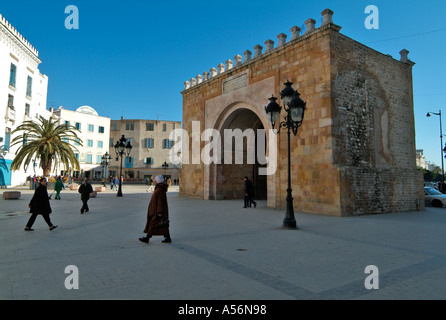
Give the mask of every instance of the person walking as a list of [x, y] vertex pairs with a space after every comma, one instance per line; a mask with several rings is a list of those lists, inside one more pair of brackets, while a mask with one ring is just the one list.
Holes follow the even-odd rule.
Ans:
[[52, 211], [49, 200], [47, 189], [47, 181], [45, 177], [43, 177], [40, 182], [36, 189], [34, 194], [28, 206], [32, 214], [28, 221], [24, 230], [27, 231], [34, 231], [32, 227], [38, 215], [42, 215], [45, 221], [48, 224], [50, 232], [51, 231], [58, 227], [53, 225], [50, 218]]
[[118, 179], [116, 175], [113, 181], [113, 187], [115, 191], [118, 191], [119, 180]]
[[54, 189], [56, 192], [55, 200], [61, 200], [60, 193], [60, 192], [63, 188], [63, 183], [60, 176], [59, 176], [56, 181]]
[[89, 210], [88, 204], [87, 204], [90, 197], [90, 195], [93, 191], [93, 189], [87, 178], [84, 178], [84, 183], [79, 187], [78, 191], [81, 195], [81, 199], [83, 204], [81, 210], [80, 208], [80, 213], [83, 214], [84, 212], [88, 212]]
[[168, 187], [162, 175], [155, 177], [155, 189], [152, 195], [148, 208], [146, 225], [144, 231], [148, 235], [145, 237], [139, 238], [140, 242], [149, 243], [150, 238], [153, 236], [164, 236], [163, 243], [171, 243], [169, 228], [169, 216], [167, 198], [166, 194]]
[[254, 188], [253, 184], [246, 175], [244, 178], [244, 206], [243, 208], [251, 207], [252, 203], [254, 206], [255, 209], [257, 204], [253, 199], [254, 193]]

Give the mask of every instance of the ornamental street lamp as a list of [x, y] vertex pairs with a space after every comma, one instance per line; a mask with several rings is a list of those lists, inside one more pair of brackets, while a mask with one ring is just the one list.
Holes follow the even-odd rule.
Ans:
[[444, 150], [443, 147], [443, 142], [442, 123], [441, 111], [440, 109], [438, 113], [430, 112], [428, 112], [426, 116], [429, 117], [431, 117], [431, 115], [435, 115], [439, 116], [440, 122], [440, 131], [441, 149], [441, 154], [442, 164], [441, 162], [442, 168], [442, 187], [444, 191], [445, 176], [444, 167], [444, 152], [446, 152], [446, 146]]
[[114, 147], [115, 149], [116, 155], [116, 159], [118, 162], [119, 157], [121, 158], [120, 167], [119, 188], [118, 189], [117, 197], [122, 197], [122, 160], [124, 156], [129, 157], [130, 151], [131, 153], [132, 146], [129, 140], [127, 143], [127, 140], [123, 134], [119, 141], [117, 141]]
[[162, 166], [164, 170], [164, 176], [166, 176], [166, 170], [169, 166], [167, 162], [165, 161], [162, 165]]
[[271, 101], [266, 108], [265, 106], [265, 111], [272, 124], [272, 128], [275, 129], [275, 124], [278, 123], [278, 129], [277, 133], [280, 133], [281, 128], [287, 129], [288, 145], [288, 182], [286, 202], [287, 205], [286, 210], [286, 215], [283, 222], [283, 227], [290, 229], [297, 229], [297, 225], [294, 214], [291, 184], [291, 156], [290, 135], [292, 131], [295, 137], [303, 121], [306, 107], [306, 103], [300, 98], [300, 94], [292, 88], [292, 83], [287, 80], [284, 90], [281, 93], [281, 99], [283, 103], [285, 112], [284, 121], [280, 122], [280, 114], [282, 107], [275, 101], [278, 99], [273, 96], [267, 100]]
[[110, 163], [112, 159], [112, 156], [108, 154], [108, 152], [106, 152], [106, 154], [103, 155], [101, 159], [102, 159], [101, 164], [103, 167], [103, 176], [104, 181], [103, 183], [105, 188], [106, 185], [105, 181], [107, 177], [108, 166]]

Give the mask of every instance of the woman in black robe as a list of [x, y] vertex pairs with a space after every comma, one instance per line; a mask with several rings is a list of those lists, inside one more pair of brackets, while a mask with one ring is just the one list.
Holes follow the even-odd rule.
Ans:
[[50, 205], [49, 198], [47, 190], [47, 182], [46, 178], [42, 178], [39, 185], [36, 189], [33, 197], [30, 202], [28, 206], [30, 209], [30, 213], [32, 213], [24, 230], [27, 231], [33, 231], [32, 226], [36, 219], [37, 215], [42, 215], [45, 221], [48, 225], [50, 231], [56, 228], [52, 223], [49, 216], [52, 211]]

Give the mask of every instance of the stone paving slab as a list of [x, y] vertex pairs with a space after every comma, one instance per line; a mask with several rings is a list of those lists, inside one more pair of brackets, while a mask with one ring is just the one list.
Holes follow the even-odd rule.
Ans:
[[[428, 208], [424, 211], [371, 216], [341, 218], [295, 213], [299, 230], [286, 230], [281, 228], [284, 212], [266, 207], [266, 202], [258, 201], [258, 208], [242, 209], [243, 201], [205, 201], [178, 197], [177, 188], [172, 188], [168, 194], [173, 244], [163, 244], [160, 237], [153, 237], [149, 245], [137, 241], [144, 228], [147, 208], [151, 195], [144, 186], [126, 184], [123, 188], [124, 197], [120, 198], [108, 189], [89, 201], [90, 212], [80, 215], [81, 200], [77, 191], [63, 190], [61, 194], [62, 200], [51, 200], [53, 212], [50, 219], [60, 227], [50, 232], [42, 218], [38, 217], [31, 233], [22, 231], [29, 217], [27, 206], [33, 191], [17, 188], [23, 193], [19, 200], [6, 200], [0, 197], [0, 299], [19, 300], [26, 299], [53, 300], [89, 299], [213, 300], [373, 299], [446, 299], [446, 209]], [[364, 272], [367, 265], [376, 265], [379, 271], [379, 290], [367, 290], [363, 284], [367, 276]], [[79, 289], [67, 290], [65, 267], [75, 265], [79, 271]]]

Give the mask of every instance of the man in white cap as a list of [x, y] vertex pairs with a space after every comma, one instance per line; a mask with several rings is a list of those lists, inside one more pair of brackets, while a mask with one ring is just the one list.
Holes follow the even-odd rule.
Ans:
[[164, 236], [163, 243], [171, 243], [169, 228], [169, 218], [167, 198], [166, 194], [168, 187], [165, 183], [164, 177], [160, 175], [160, 176], [155, 177], [155, 189], [153, 193], [148, 207], [146, 227], [145, 226], [144, 232], [148, 235], [145, 237], [139, 238], [140, 241], [147, 243], [149, 243], [150, 237], [160, 235]]

